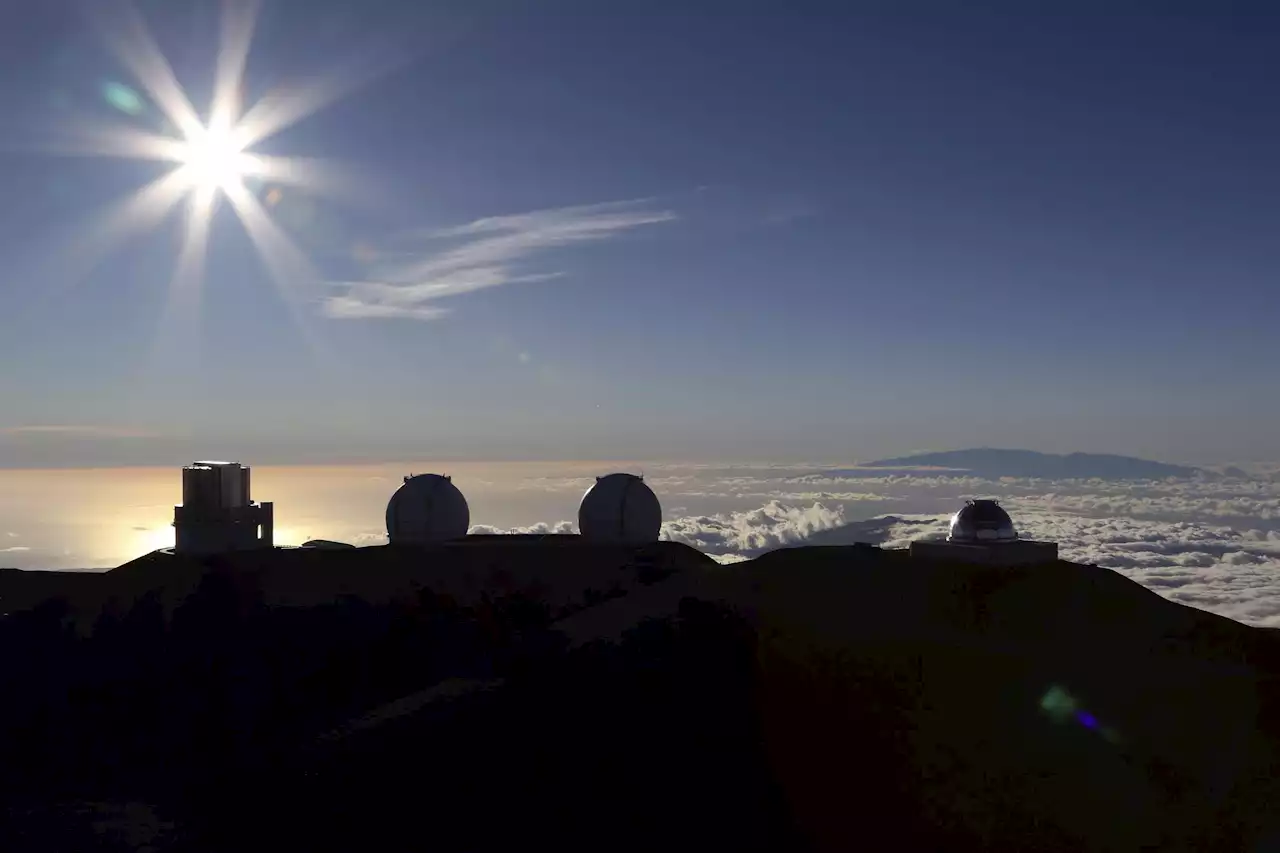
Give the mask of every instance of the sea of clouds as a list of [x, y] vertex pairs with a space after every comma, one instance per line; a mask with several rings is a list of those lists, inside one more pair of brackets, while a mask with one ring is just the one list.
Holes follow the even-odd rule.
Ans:
[[[926, 475], [858, 476], [856, 471], [827, 476], [816, 466], [652, 466], [645, 477], [664, 505], [663, 539], [688, 544], [728, 564], [781, 547], [864, 542], [903, 548], [914, 538], [945, 536], [950, 515], [970, 497], [995, 497], [1011, 513], [1023, 537], [1058, 542], [1063, 559], [1110, 568], [1168, 598], [1255, 625], [1280, 626], [1280, 478], [1265, 471], [1248, 476], [1145, 481], [1055, 480]], [[521, 488], [582, 491], [591, 484], [586, 478], [537, 478]], [[571, 532], [576, 525], [566, 519], [518, 529], [535, 532]], [[493, 527], [476, 526], [474, 532], [499, 532]]]

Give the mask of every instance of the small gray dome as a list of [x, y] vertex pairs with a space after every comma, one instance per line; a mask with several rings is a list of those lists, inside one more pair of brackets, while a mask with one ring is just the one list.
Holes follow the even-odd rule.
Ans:
[[966, 502], [966, 506], [956, 513], [951, 520], [948, 541], [959, 542], [992, 542], [1018, 540], [1018, 534], [1008, 513], [994, 500], [974, 500]]

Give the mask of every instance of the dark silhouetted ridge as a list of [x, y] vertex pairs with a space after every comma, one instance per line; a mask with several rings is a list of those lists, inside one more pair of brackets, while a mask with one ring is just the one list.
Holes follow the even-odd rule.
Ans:
[[1062, 562], [1017, 569], [941, 563], [867, 546], [791, 548], [728, 567], [673, 542], [636, 547], [594, 545], [572, 537], [487, 537], [429, 548], [303, 549], [248, 552], [196, 561], [160, 552], [58, 591], [56, 579], [0, 576], [0, 592], [41, 583], [51, 596], [0, 619], [0, 849], [307, 850], [843, 850], [887, 846], [900, 850], [1257, 850], [1280, 829], [1273, 804], [1280, 801], [1280, 637], [1166, 600], [1112, 571]]

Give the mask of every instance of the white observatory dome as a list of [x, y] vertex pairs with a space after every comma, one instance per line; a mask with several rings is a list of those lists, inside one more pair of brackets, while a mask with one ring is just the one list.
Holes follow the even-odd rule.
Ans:
[[410, 544], [421, 545], [437, 543], [466, 536], [469, 526], [469, 508], [465, 498], [449, 477], [433, 474], [405, 476], [403, 483], [392, 496], [386, 509], [386, 521], [389, 540], [393, 544]]
[[662, 524], [662, 510], [657, 497], [639, 476], [623, 473], [614, 473], [597, 479], [595, 484], [585, 493], [579, 508], [578, 526], [582, 536], [596, 541], [635, 544], [657, 541]]
[[1018, 540], [1018, 534], [1008, 513], [994, 500], [974, 500], [966, 502], [966, 506], [954, 515], [951, 521], [948, 541], [959, 542], [1001, 542]]

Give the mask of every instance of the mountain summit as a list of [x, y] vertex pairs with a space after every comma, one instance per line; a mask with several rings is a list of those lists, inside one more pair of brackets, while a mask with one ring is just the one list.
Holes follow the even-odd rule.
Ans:
[[[949, 469], [945, 472], [994, 479], [1002, 477], [1065, 479], [1143, 480], [1201, 476], [1206, 473], [1198, 468], [1111, 454], [1072, 453], [1063, 455], [1013, 449], [979, 448], [919, 454], [877, 461], [859, 468], [922, 469]], [[925, 473], [917, 470], [903, 473]], [[945, 473], [936, 471], [926, 472], [932, 474]]]

